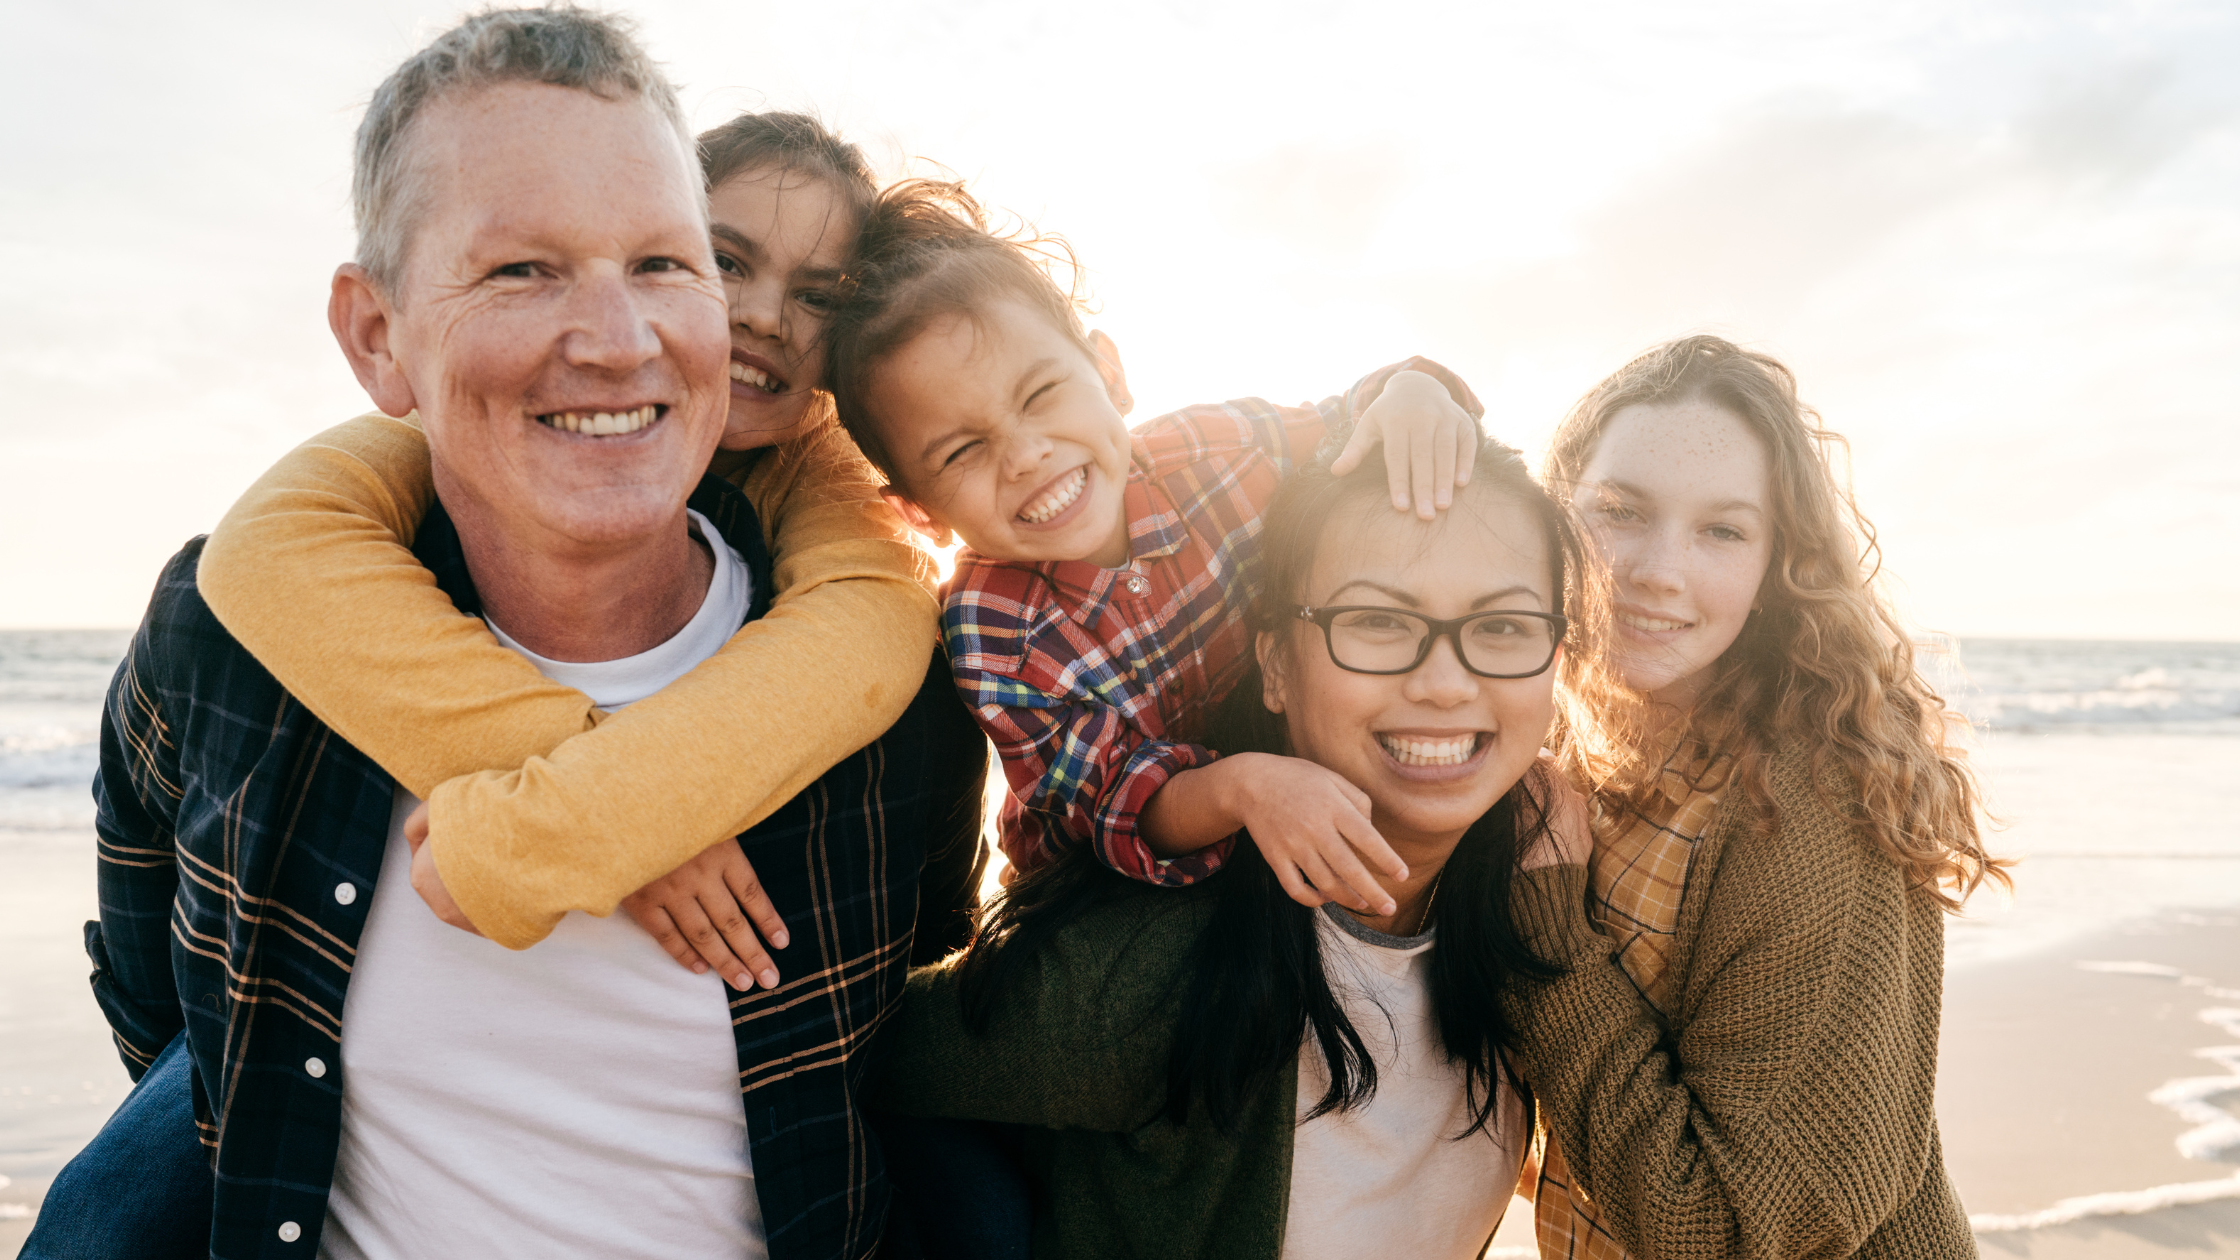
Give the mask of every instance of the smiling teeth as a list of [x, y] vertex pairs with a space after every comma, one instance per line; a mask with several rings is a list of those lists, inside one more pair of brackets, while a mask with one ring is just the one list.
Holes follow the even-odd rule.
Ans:
[[751, 385], [771, 393], [783, 393], [785, 388], [784, 382], [750, 365], [735, 360], [730, 363], [729, 374], [732, 381]]
[[633, 433], [648, 426], [657, 418], [660, 407], [650, 404], [633, 410], [621, 412], [571, 412], [555, 413], [539, 417], [539, 422], [565, 431], [594, 436], [612, 436]]
[[1459, 765], [1467, 761], [1477, 748], [1478, 735], [1473, 734], [1437, 739], [1388, 735], [1377, 736], [1379, 742], [1390, 755], [1403, 766], [1446, 766]]
[[1072, 505], [1085, 487], [1088, 469], [1084, 465], [1062, 482], [1046, 496], [1018, 514], [1019, 518], [1031, 524], [1038, 524], [1048, 520]]
[[1684, 629], [1691, 623], [1686, 622], [1642, 617], [1621, 611], [1616, 613], [1615, 617], [1620, 623], [1633, 628], [1648, 631], [1666, 631]]

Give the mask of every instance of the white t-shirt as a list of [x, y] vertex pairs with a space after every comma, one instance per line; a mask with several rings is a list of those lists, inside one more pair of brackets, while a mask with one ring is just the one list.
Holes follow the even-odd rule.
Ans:
[[[721, 980], [680, 967], [625, 914], [601, 919], [573, 911], [536, 947], [516, 953], [440, 922], [412, 889], [402, 822], [418, 802], [399, 787], [382, 867], [344, 1004], [341, 1044], [342, 1126], [320, 1255], [335, 1260], [419, 1260], [441, 1256], [535, 1260], [564, 1255], [659, 1258], [767, 1256], [749, 1153], [731, 1016]], [[651, 695], [712, 654], [741, 626], [751, 600], [751, 574], [708, 521], [692, 512], [693, 527], [715, 553], [715, 574], [700, 610], [678, 635], [641, 655], [600, 663], [556, 663], [527, 652], [492, 624], [492, 633], [552, 677], [611, 709]]]
[[[1518, 1178], [1526, 1134], [1522, 1100], [1504, 1083], [1495, 1124], [1460, 1141], [1453, 1140], [1471, 1124], [1462, 1070], [1446, 1058], [1438, 1040], [1428, 986], [1428, 955], [1434, 937], [1395, 938], [1363, 927], [1333, 905], [1317, 918], [1324, 968], [1332, 989], [1378, 1067], [1378, 1088], [1366, 1107], [1330, 1112], [1298, 1126], [1282, 1260], [1358, 1260], [1365, 1256], [1403, 1256], [1434, 1260], [1476, 1260], [1501, 1220]], [[1330, 1085], [1325, 1059], [1310, 1036], [1299, 1057], [1297, 1114], [1304, 1117]]]

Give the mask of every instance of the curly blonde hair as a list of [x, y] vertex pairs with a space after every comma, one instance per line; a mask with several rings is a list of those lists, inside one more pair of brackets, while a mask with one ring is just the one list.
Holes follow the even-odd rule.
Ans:
[[[1816, 782], [1830, 758], [1849, 772], [1859, 791], [1856, 815], [1877, 847], [1948, 909], [1955, 909], [1987, 878], [2011, 888], [2007, 861], [1990, 856], [1983, 843], [1982, 790], [1953, 733], [1966, 725], [1916, 669], [1913, 644], [1875, 584], [1881, 562], [1875, 532], [1836, 470], [1849, 445], [1798, 398], [1794, 376], [1780, 361], [1713, 336], [1693, 336], [1657, 346], [1600, 383], [1571, 409], [1556, 432], [1543, 474], [1552, 490], [1569, 497], [1610, 423], [1627, 407], [1700, 401], [1725, 409], [1758, 436], [1769, 456], [1772, 550], [1756, 613], [1719, 660], [1689, 715], [1689, 733], [1732, 761], [1732, 783], [1746, 794], [1761, 829], [1778, 825], [1767, 778], [1774, 749], [1803, 742], [1812, 748]], [[1638, 709], [1622, 706], [1601, 724], [1600, 742], [1582, 721], [1566, 722], [1571, 761], [1599, 784], [1639, 791], [1655, 776]]]

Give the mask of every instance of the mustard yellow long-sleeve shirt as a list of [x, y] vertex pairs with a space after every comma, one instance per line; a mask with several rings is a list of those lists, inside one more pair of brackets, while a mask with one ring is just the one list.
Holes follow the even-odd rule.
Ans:
[[610, 716], [497, 642], [479, 619], [460, 614], [408, 547], [433, 497], [427, 442], [415, 422], [372, 413], [326, 431], [288, 454], [250, 488], [209, 537], [197, 575], [202, 597], [228, 630], [313, 714], [429, 804], [435, 863], [454, 899], [485, 935], [512, 949], [534, 945], [571, 909], [607, 915], [623, 898], [721, 839], [753, 825], [896, 721], [922, 682], [938, 630], [931, 560], [878, 495], [878, 478], [835, 425], [766, 451], [718, 454], [714, 469], [746, 493], [770, 538], [778, 590], [772, 609], [672, 687]]

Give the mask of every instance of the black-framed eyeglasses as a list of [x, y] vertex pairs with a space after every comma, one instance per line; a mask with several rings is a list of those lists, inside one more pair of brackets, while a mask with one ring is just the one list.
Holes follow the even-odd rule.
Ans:
[[1296, 608], [1297, 617], [1321, 627], [1332, 662], [1344, 670], [1371, 675], [1409, 674], [1426, 660], [1434, 644], [1441, 638], [1450, 638], [1465, 669], [1478, 676], [1497, 679], [1534, 677], [1548, 670], [1567, 632], [1568, 620], [1564, 615], [1529, 611], [1491, 610], [1443, 621], [1405, 610], [1378, 606], [1334, 606], [1318, 608], [1302, 605]]

